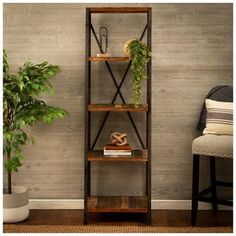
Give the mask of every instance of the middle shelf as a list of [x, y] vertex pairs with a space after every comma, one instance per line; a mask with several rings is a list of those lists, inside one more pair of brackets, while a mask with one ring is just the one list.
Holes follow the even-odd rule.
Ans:
[[136, 107], [132, 104], [89, 104], [88, 107], [88, 111], [94, 112], [105, 111], [122, 112], [128, 112], [126, 111], [135, 112], [144, 112], [148, 111], [148, 104], [140, 104]]

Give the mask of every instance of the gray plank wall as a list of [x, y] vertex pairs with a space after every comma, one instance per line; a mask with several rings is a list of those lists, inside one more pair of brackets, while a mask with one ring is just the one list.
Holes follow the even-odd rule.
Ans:
[[[192, 139], [198, 135], [195, 128], [204, 97], [211, 88], [217, 85], [232, 84], [232, 4], [136, 4], [135, 6], [151, 6], [153, 10], [153, 84], [152, 154], [152, 193], [153, 199], [191, 199], [191, 173], [192, 169], [191, 150]], [[45, 96], [46, 101], [50, 104], [64, 107], [71, 113], [69, 117], [57, 121], [52, 125], [38, 124], [29, 131], [37, 140], [37, 144], [34, 148], [30, 144], [24, 148], [24, 153], [27, 157], [17, 176], [13, 180], [14, 184], [25, 185], [30, 189], [30, 198], [48, 198], [57, 199], [83, 198], [83, 162], [84, 140], [84, 108], [85, 6], [109, 6], [109, 4], [102, 5], [68, 4], [4, 4], [4, 47], [8, 53], [13, 72], [28, 59], [34, 62], [40, 62], [46, 60], [61, 67], [61, 73], [52, 81], [57, 93], [54, 97]], [[142, 165], [116, 164], [99, 164], [92, 167], [93, 173], [92, 184], [93, 194], [126, 195], [142, 194], [145, 182], [145, 171]], [[127, 39], [138, 37], [144, 26], [144, 17], [137, 15], [109, 15], [98, 15], [92, 19], [97, 32], [100, 26], [108, 26], [110, 34], [109, 52], [113, 55], [122, 55], [122, 47]], [[109, 102], [115, 91], [114, 87], [104, 65], [99, 63], [93, 65], [93, 102]], [[128, 132], [129, 140], [133, 147], [138, 146], [138, 142], [126, 116], [112, 114], [98, 144], [97, 149], [109, 141], [109, 134], [114, 130]], [[224, 179], [230, 179], [232, 172], [232, 164], [223, 162], [217, 162], [218, 176]], [[116, 69], [115, 75], [120, 78], [125, 67], [124, 63], [113, 63], [112, 68]], [[207, 185], [208, 162], [203, 162], [202, 167], [202, 177], [203, 185]], [[131, 73], [123, 90], [126, 100], [130, 100]], [[143, 135], [143, 118], [140, 114], [135, 118]], [[93, 117], [94, 130], [102, 119], [100, 114]], [[98, 52], [93, 39], [93, 53]]]

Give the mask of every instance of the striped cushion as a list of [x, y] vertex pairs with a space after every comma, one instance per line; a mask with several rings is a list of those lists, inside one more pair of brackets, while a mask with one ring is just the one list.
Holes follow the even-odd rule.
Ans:
[[233, 103], [231, 102], [220, 102], [208, 99], [205, 100], [205, 101], [207, 112], [206, 127], [203, 132], [203, 134], [216, 134], [229, 135], [233, 135]]

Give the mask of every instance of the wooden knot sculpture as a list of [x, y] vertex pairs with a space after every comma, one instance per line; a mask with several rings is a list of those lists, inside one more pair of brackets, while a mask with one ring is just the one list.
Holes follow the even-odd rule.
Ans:
[[113, 145], [119, 146], [123, 146], [123, 145], [127, 144], [127, 135], [126, 133], [122, 133], [124, 134], [117, 132], [113, 132], [115, 133], [112, 133], [110, 137]]

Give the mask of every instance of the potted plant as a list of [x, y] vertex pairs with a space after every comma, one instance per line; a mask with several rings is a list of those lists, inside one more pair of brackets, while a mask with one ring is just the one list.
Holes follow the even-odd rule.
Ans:
[[131, 62], [131, 68], [134, 75], [133, 78], [133, 101], [135, 106], [137, 107], [140, 101], [142, 86], [142, 81], [146, 79], [147, 79], [147, 77], [145, 67], [149, 60], [150, 60], [151, 54], [146, 44], [141, 41], [137, 39], [131, 39], [126, 42], [124, 48], [124, 54], [130, 58]]
[[48, 80], [59, 72], [59, 67], [55, 65], [50, 65], [47, 61], [39, 64], [34, 64], [31, 62], [27, 62], [21, 67], [19, 69], [16, 74], [11, 74], [9, 68], [6, 52], [4, 50], [3, 55], [3, 140], [4, 168], [7, 173], [7, 178], [8, 186], [4, 188], [3, 203], [3, 218], [4, 222], [18, 222], [27, 218], [29, 213], [27, 188], [20, 186], [12, 186], [12, 173], [13, 171], [17, 172], [21, 164], [23, 157], [21, 149], [29, 140], [34, 144], [34, 140], [28, 136], [24, 128], [28, 126], [29, 127], [40, 121], [51, 123], [57, 118], [64, 117], [67, 113], [64, 109], [48, 105], [37, 97], [44, 93], [50, 93], [52, 90], [52, 86]]

